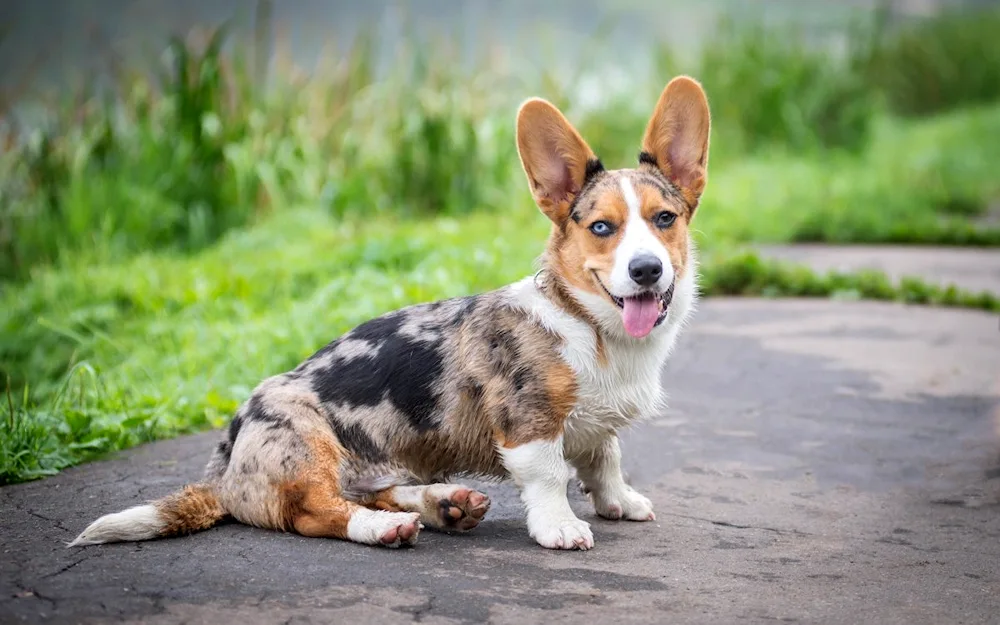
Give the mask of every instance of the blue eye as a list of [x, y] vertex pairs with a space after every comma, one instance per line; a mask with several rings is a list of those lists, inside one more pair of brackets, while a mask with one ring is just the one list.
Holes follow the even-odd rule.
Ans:
[[610, 236], [614, 231], [611, 225], [604, 221], [597, 221], [589, 226], [589, 230], [594, 234], [600, 237]]
[[657, 228], [662, 229], [667, 229], [675, 222], [677, 215], [674, 213], [667, 211], [663, 211], [654, 216], [654, 222]]

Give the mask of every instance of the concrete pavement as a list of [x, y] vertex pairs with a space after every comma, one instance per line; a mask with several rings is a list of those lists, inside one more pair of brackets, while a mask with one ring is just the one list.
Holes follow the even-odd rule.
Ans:
[[536, 546], [528, 536], [514, 489], [508, 484], [480, 485], [495, 501], [486, 521], [469, 535], [451, 536], [424, 531], [416, 548], [393, 551], [226, 525], [186, 538], [68, 550], [62, 545], [96, 516], [163, 495], [199, 477], [216, 435], [210, 433], [154, 444], [35, 483], [0, 489], [0, 623], [396, 623], [547, 623], [607, 621], [625, 623], [788, 622], [811, 623], [1000, 623], [1000, 336], [997, 316], [975, 311], [930, 309], [872, 302], [728, 300], [706, 300], [663, 376], [672, 401], [666, 413], [625, 435], [625, 465], [634, 484], [655, 502], [658, 518], [653, 524], [599, 521], [583, 498], [572, 488], [574, 509], [593, 525], [597, 546], [590, 552], [551, 552]]

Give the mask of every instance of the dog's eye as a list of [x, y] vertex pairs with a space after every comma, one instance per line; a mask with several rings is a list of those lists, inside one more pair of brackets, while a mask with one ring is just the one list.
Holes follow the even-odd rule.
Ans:
[[673, 225], [677, 216], [676, 214], [668, 211], [663, 211], [654, 216], [654, 223], [658, 229], [666, 229]]
[[600, 237], [606, 237], [611, 235], [614, 231], [613, 227], [608, 223], [604, 221], [597, 221], [589, 226], [589, 230], [594, 234]]

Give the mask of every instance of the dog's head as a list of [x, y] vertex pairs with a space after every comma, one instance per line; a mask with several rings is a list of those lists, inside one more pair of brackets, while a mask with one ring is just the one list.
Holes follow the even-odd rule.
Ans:
[[543, 99], [530, 99], [521, 106], [517, 118], [517, 146], [535, 202], [554, 225], [546, 254], [549, 267], [582, 296], [582, 304], [600, 319], [620, 318], [625, 331], [634, 338], [645, 338], [666, 318], [676, 284], [689, 269], [689, 225], [706, 184], [710, 121], [708, 101], [699, 83], [685, 76], [673, 79], [662, 92], [645, 132], [637, 169], [606, 170], [585, 141], [556, 107]]

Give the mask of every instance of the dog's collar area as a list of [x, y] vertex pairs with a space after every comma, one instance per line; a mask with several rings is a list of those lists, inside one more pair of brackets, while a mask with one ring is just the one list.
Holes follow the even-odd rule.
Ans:
[[597, 322], [571, 293], [567, 285], [551, 272], [546, 266], [536, 272], [534, 278], [534, 285], [540, 294], [564, 311], [586, 323], [595, 329], [595, 332], [599, 332], [599, 326]]

